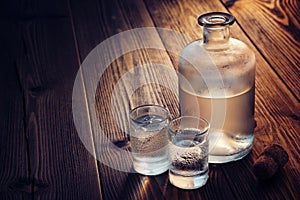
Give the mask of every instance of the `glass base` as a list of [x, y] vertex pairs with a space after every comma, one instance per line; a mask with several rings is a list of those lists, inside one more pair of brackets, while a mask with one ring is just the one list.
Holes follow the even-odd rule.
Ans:
[[169, 167], [169, 161], [167, 158], [163, 160], [155, 161], [151, 162], [151, 160], [149, 157], [149, 161], [142, 161], [134, 159], [133, 164], [135, 171], [141, 174], [146, 175], [152, 176], [161, 174], [167, 171]]
[[175, 173], [170, 170], [169, 171], [169, 179], [172, 185], [182, 189], [196, 189], [201, 187], [205, 185], [208, 179], [208, 169], [206, 172], [199, 175], [191, 176], [183, 176]]

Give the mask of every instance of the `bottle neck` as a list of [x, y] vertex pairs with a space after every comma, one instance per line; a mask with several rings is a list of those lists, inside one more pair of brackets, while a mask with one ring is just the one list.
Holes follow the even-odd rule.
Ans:
[[210, 49], [214, 50], [228, 48], [229, 46], [230, 31], [228, 25], [223, 26], [211, 27], [204, 26], [203, 37], [203, 43], [206, 49]]

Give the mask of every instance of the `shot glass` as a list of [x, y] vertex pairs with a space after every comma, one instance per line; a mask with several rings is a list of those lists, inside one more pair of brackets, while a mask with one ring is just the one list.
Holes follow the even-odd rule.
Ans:
[[175, 186], [184, 189], [195, 189], [201, 187], [207, 183], [208, 177], [208, 150], [209, 148], [208, 133], [210, 126], [207, 120], [198, 117], [190, 116], [183, 116], [172, 120], [169, 124], [168, 128], [169, 136], [169, 158], [170, 160], [169, 177], [170, 182]]
[[169, 120], [169, 111], [165, 108], [159, 105], [142, 105], [131, 110], [129, 114], [130, 120], [130, 139], [133, 162], [133, 166], [136, 172], [145, 175], [157, 175], [162, 173], [168, 170], [169, 161], [168, 158], [168, 137], [167, 128]]

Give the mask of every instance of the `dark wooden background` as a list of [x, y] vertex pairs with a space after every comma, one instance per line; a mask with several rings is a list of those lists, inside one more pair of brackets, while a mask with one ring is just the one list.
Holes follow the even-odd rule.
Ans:
[[[300, 139], [299, 110], [300, 86], [300, 4], [298, 0], [272, 0], [268, 1], [256, 0], [185, 0], [108, 0], [84, 0], [80, 1], [66, 0], [1, 0], [0, 5], [0, 88], [2, 92], [0, 103], [0, 199], [231, 199], [299, 199]], [[95, 159], [85, 148], [78, 135], [73, 121], [72, 108], [72, 91], [75, 78], [80, 65], [91, 50], [106, 39], [120, 32], [140, 27], [157, 27], [168, 28], [185, 34], [195, 40], [201, 37], [202, 28], [197, 25], [197, 16], [209, 11], [221, 11], [233, 13], [237, 21], [231, 28], [232, 36], [246, 42], [255, 52], [257, 60], [255, 108], [255, 117], [256, 123], [254, 147], [251, 153], [241, 161], [218, 165], [210, 165], [209, 180], [205, 186], [197, 190], [186, 191], [173, 187], [168, 181], [167, 173], [154, 177], [122, 172], [108, 167]], [[127, 137], [113, 122], [109, 101], [115, 84], [124, 74], [135, 66], [153, 62], [159, 62], [177, 69], [177, 57], [168, 52], [142, 49], [125, 55], [115, 60], [107, 69], [98, 82], [96, 108], [100, 126], [109, 136], [111, 140], [122, 146]], [[273, 143], [280, 143], [287, 151], [290, 158], [286, 166], [271, 179], [266, 181], [258, 181], [252, 173], [252, 165], [264, 147]], [[179, 115], [177, 96], [166, 88], [151, 83], [141, 88], [129, 98], [129, 104], [124, 103], [120, 94], [118, 104], [120, 110], [127, 110], [142, 103], [159, 103], [169, 108], [173, 117]], [[150, 39], [163, 45], [174, 44], [183, 45], [186, 41], [169, 41], [168, 36], [158, 33], [156, 37]], [[149, 77], [155, 77], [159, 72], [154, 68], [148, 72]], [[123, 115], [119, 117], [126, 127], [127, 118]], [[122, 85], [126, 94], [126, 85]], [[88, 84], [88, 77], [84, 77]]]

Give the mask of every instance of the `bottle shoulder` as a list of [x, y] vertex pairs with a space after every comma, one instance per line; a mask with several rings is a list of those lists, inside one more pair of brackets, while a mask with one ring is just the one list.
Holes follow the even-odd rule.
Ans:
[[179, 64], [185, 64], [187, 63], [201, 67], [208, 67], [212, 65], [219, 67], [230, 66], [232, 67], [237, 66], [241, 67], [245, 65], [249, 66], [250, 65], [255, 65], [255, 55], [253, 51], [243, 42], [234, 38], [230, 38], [228, 47], [221, 49], [207, 49], [205, 45], [202, 40], [194, 41], [190, 43], [182, 50], [180, 55]]
[[199, 56], [199, 53], [214, 54], [243, 54], [248, 53], [254, 55], [253, 51], [243, 42], [239, 40], [234, 38], [230, 38], [228, 43], [226, 46], [222, 45], [209, 45], [209, 46], [204, 43], [203, 44], [203, 40], [197, 40], [192, 42], [188, 44], [182, 49], [181, 54], [182, 55], [195, 54], [196, 52]]

